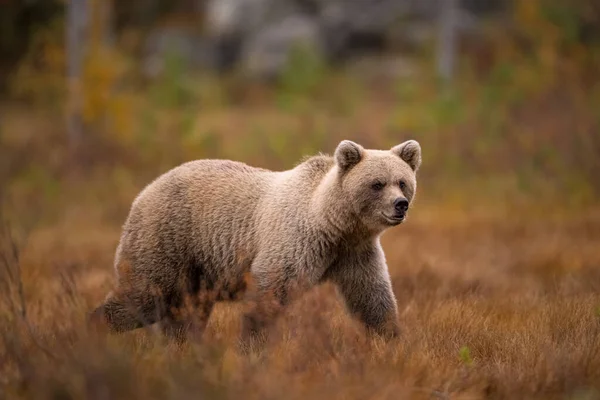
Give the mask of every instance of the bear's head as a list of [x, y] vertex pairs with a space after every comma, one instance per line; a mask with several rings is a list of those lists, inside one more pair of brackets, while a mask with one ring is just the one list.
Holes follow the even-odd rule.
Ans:
[[421, 146], [416, 140], [408, 140], [388, 150], [371, 150], [349, 140], [343, 140], [336, 149], [334, 156], [340, 182], [342, 194], [348, 202], [353, 212], [365, 226], [374, 231], [382, 231], [389, 227], [402, 223], [405, 219], [416, 192], [416, 173], [421, 164]]

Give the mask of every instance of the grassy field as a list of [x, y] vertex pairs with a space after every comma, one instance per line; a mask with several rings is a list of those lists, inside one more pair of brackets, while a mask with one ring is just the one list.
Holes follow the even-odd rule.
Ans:
[[[3, 220], [0, 286], [0, 398], [46, 399], [181, 398], [473, 399], [484, 398], [600, 399], [600, 200], [599, 127], [600, 85], [564, 65], [560, 76], [522, 62], [485, 76], [462, 75], [453, 90], [440, 90], [426, 74], [381, 87], [375, 82], [362, 86], [344, 76], [312, 79], [310, 86], [287, 85], [275, 92], [257, 87], [218, 86], [209, 79], [181, 80], [177, 76], [150, 89], [98, 100], [104, 119], [88, 130], [76, 165], [70, 160], [59, 100], [31, 106], [10, 102], [2, 105], [0, 176]], [[424, 150], [416, 202], [407, 223], [384, 234], [383, 242], [401, 315], [403, 335], [397, 342], [368, 341], [360, 327], [346, 315], [331, 286], [318, 287], [292, 306], [277, 323], [263, 352], [242, 357], [234, 350], [239, 328], [240, 304], [220, 304], [213, 314], [203, 340], [180, 349], [165, 343], [153, 328], [110, 337], [95, 336], [85, 328], [84, 315], [102, 300], [114, 283], [112, 263], [121, 228], [134, 195], [157, 175], [182, 162], [201, 157], [231, 158], [278, 170], [292, 166], [304, 155], [333, 151], [339, 139], [353, 139], [369, 148], [387, 148], [411, 137], [420, 141]]]
[[[296, 303], [279, 323], [269, 345], [261, 355], [245, 358], [234, 353], [240, 306], [220, 305], [212, 317], [203, 341], [180, 350], [166, 346], [152, 330], [131, 333], [103, 341], [88, 335], [82, 320], [84, 313], [104, 297], [112, 282], [111, 258], [119, 232], [118, 227], [82, 211], [52, 226], [33, 231], [22, 251], [20, 260], [24, 300], [21, 304], [18, 290], [2, 307], [2, 395], [8, 398], [304, 398], [432, 398], [598, 398], [600, 377], [600, 212], [586, 212], [564, 218], [529, 219], [520, 214], [488, 219], [464, 213], [449, 219], [443, 215], [451, 210], [416, 208], [409, 223], [386, 234], [384, 244], [401, 312], [404, 336], [396, 343], [367, 342], [358, 326], [345, 315], [331, 287], [318, 288]], [[7, 301], [10, 293], [3, 287], [2, 298]], [[27, 314], [20, 312], [25, 303]]]
[[[0, 313], [0, 396], [7, 398], [357, 398], [558, 398], [591, 399], [600, 397], [600, 209], [593, 204], [575, 207], [557, 198], [511, 202], [474, 195], [471, 203], [467, 184], [449, 189], [446, 196], [422, 177], [415, 207], [407, 223], [384, 234], [383, 242], [400, 308], [404, 335], [397, 343], [369, 342], [355, 322], [346, 315], [332, 287], [319, 287], [294, 304], [277, 325], [267, 348], [260, 354], [242, 358], [235, 351], [240, 305], [219, 305], [211, 319], [203, 341], [179, 349], [168, 346], [152, 328], [107, 339], [90, 335], [83, 323], [84, 314], [101, 301], [113, 284], [112, 259], [128, 205], [145, 182], [123, 167], [110, 165], [95, 172], [86, 172], [51, 183], [50, 177], [27, 178], [39, 183], [27, 186], [25, 178], [9, 187], [12, 194], [22, 196], [9, 207], [12, 230], [3, 234], [4, 258]], [[18, 264], [9, 245], [18, 245]], [[428, 146], [424, 146], [424, 166], [428, 161]], [[43, 162], [52, 163], [50, 153]]]

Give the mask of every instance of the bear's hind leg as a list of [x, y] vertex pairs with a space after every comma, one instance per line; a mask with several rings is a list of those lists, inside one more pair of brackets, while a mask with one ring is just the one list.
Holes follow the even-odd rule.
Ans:
[[107, 329], [111, 333], [121, 333], [151, 325], [160, 319], [161, 310], [155, 300], [146, 296], [119, 296], [111, 294], [103, 304], [99, 306], [89, 315], [88, 320], [92, 326], [103, 329]]

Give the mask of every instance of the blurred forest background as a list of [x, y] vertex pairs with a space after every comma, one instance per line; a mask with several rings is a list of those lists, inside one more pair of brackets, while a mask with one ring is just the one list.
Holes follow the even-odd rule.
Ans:
[[558, 197], [563, 201], [589, 202], [598, 194], [600, 91], [598, 80], [600, 29], [600, 6], [593, 0], [472, 1], [468, 0], [378, 0], [242, 0], [116, 1], [2, 0], [0, 41], [2, 102], [2, 181], [9, 185], [54, 188], [65, 171], [73, 171], [72, 155], [88, 173], [108, 168], [123, 179], [146, 179], [186, 159], [205, 157], [230, 157], [275, 168], [290, 167], [301, 155], [330, 150], [340, 138], [352, 138], [369, 146], [388, 146], [410, 136], [423, 142], [426, 155], [421, 182], [447, 197], [459, 187], [475, 184], [468, 196], [486, 193], [507, 203], [530, 193], [539, 202]]
[[[589, 0], [0, 0], [0, 216], [3, 222], [0, 251], [0, 398], [187, 398], [203, 394], [211, 398], [399, 398], [600, 398], [600, 2]], [[113, 285], [112, 261], [120, 230], [134, 196], [155, 177], [182, 162], [200, 158], [229, 158], [272, 169], [289, 169], [305, 155], [333, 151], [339, 140], [350, 139], [370, 148], [387, 148], [413, 137], [424, 148], [417, 197], [409, 222], [385, 235], [383, 242], [407, 335], [400, 344], [366, 343], [341, 310], [331, 288], [320, 289], [299, 304], [282, 323], [285, 328], [265, 354], [249, 360], [232, 355], [237, 319], [229, 307], [215, 313], [204, 342], [181, 352], [162, 347], [154, 336], [140, 331], [98, 344], [83, 326], [84, 313], [100, 302]]]

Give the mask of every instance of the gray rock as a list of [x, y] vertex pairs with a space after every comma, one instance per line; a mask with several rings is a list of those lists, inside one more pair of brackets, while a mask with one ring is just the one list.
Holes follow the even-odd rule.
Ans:
[[286, 17], [299, 13], [300, 11], [298, 4], [295, 0], [208, 0], [206, 5], [207, 27], [207, 33], [211, 37], [238, 35], [247, 35], [255, 33], [263, 28], [265, 24], [276, 23]]
[[211, 41], [199, 34], [184, 29], [170, 28], [164, 28], [156, 30], [149, 35], [145, 42], [145, 48], [142, 65], [142, 71], [145, 76], [150, 78], [154, 78], [160, 75], [164, 70], [167, 57], [175, 56], [186, 68], [214, 68], [217, 61], [217, 56], [214, 45]]
[[257, 31], [243, 46], [241, 64], [244, 72], [255, 77], [268, 78], [276, 76], [286, 64], [291, 50], [296, 45], [306, 46], [319, 55], [323, 57], [323, 51], [319, 26], [316, 19], [301, 15], [291, 15], [272, 23]]
[[[364, 46], [372, 51], [383, 43], [402, 49], [404, 44], [417, 47], [434, 38], [438, 29], [437, 24], [443, 0], [204, 0], [206, 29], [203, 35], [170, 28], [158, 30], [148, 38], [144, 68], [148, 76], [156, 76], [164, 67], [164, 57], [167, 51], [177, 51], [188, 66], [221, 69], [239, 65], [246, 74], [264, 77], [276, 75], [286, 63], [289, 52], [295, 43], [303, 42], [327, 60], [340, 59], [345, 60], [364, 53]], [[462, 6], [457, 15], [456, 24], [459, 31], [468, 31], [477, 26], [478, 20], [477, 16], [495, 9], [506, 0], [459, 0]]]
[[410, 1], [404, 0], [313, 0], [318, 6], [318, 14], [321, 21], [326, 25], [343, 25], [352, 32], [361, 33], [383, 33], [396, 21], [403, 16], [409, 11], [409, 5]]

